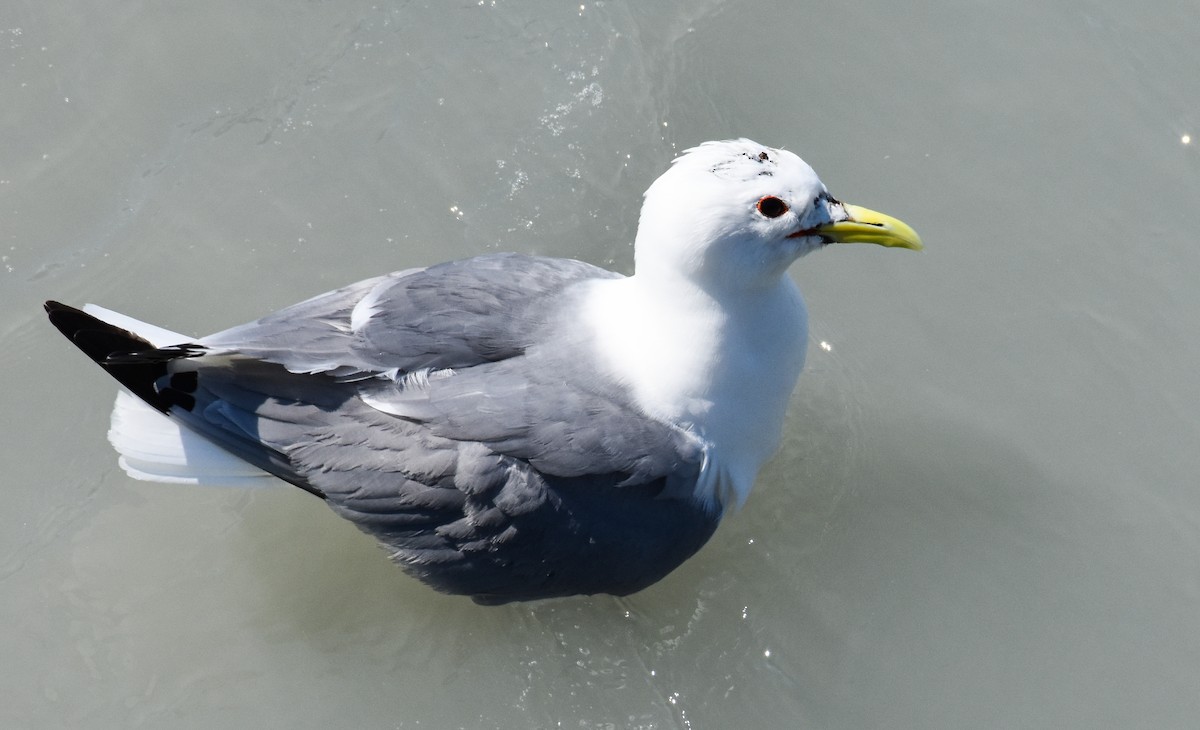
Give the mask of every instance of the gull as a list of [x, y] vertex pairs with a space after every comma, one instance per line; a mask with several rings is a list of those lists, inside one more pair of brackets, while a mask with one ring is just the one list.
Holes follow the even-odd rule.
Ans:
[[704, 143], [680, 155], [646, 191], [635, 242], [634, 274], [625, 276], [578, 261], [502, 252], [369, 278], [207, 337], [191, 338], [94, 305], [80, 309], [47, 301], [49, 319], [67, 338], [121, 384], [109, 435], [123, 469], [137, 480], [246, 486], [281, 479], [323, 500], [330, 508], [376, 539], [405, 571], [436, 589], [487, 604], [581, 594], [627, 595], [655, 583], [703, 547], [725, 515], [745, 502], [759, 470], [778, 447], [788, 401], [805, 361], [808, 312], [787, 268], [800, 257], [832, 243], [869, 243], [918, 250], [923, 246], [914, 230], [897, 219], [832, 198], [812, 168], [792, 152], [741, 139]]

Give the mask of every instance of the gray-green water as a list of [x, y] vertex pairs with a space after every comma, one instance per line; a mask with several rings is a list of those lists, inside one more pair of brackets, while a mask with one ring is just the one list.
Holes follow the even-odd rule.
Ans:
[[[20, 2], [0, 4], [0, 360], [4, 507], [0, 517], [0, 726], [15, 728], [839, 728], [1192, 728], [1200, 715], [1200, 301], [1197, 215], [1200, 191], [1200, 12], [1192, 2], [947, 3], [624, 2]], [[584, 598], [489, 609], [433, 593], [394, 569], [369, 540], [297, 489], [245, 492], [132, 483], [119, 471], [103, 437], [114, 386], [43, 322], [41, 300], [92, 301], [189, 333], [209, 332], [367, 275], [500, 249], [570, 256], [628, 271], [640, 193], [677, 151], [705, 139], [745, 136], [800, 152], [839, 197], [901, 216], [925, 236], [926, 254], [852, 247], [820, 252], [794, 267], [811, 308], [813, 340], [780, 455], [764, 472], [749, 502], [699, 555], [662, 583], [629, 599]]]

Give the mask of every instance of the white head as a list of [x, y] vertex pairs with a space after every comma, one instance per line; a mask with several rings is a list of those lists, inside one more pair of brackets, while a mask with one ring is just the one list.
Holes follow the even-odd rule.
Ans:
[[747, 139], [704, 143], [685, 152], [646, 191], [635, 248], [635, 274], [651, 276], [682, 276], [708, 291], [744, 290], [775, 286], [792, 261], [825, 244], [836, 242], [869, 242], [920, 249], [919, 237], [902, 222], [834, 200], [811, 167], [790, 151], [769, 148]]
[[789, 396], [803, 363], [806, 343], [806, 312], [799, 292], [784, 272], [799, 257], [829, 242], [867, 242], [918, 249], [921, 243], [911, 228], [886, 216], [844, 204], [831, 197], [813, 170], [794, 154], [744, 139], [707, 143], [686, 152], [647, 190], [636, 241], [634, 277], [593, 281], [589, 288], [583, 327], [610, 374], [631, 389], [642, 412], [694, 434], [704, 445], [704, 465], [694, 493], [710, 504], [730, 504], [744, 500], [762, 463], [770, 456], [779, 438]]

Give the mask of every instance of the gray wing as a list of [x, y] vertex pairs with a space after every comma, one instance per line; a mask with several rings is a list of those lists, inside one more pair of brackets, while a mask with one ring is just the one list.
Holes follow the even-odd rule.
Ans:
[[668, 476], [672, 493], [689, 493], [703, 456], [701, 442], [690, 433], [647, 417], [633, 404], [628, 393], [578, 355], [586, 344], [573, 342], [567, 332], [554, 337], [554, 347], [545, 344], [532, 347], [521, 356], [421, 379], [364, 381], [358, 384], [359, 398], [376, 409], [424, 426], [430, 433], [447, 438], [484, 444], [493, 451], [522, 459], [543, 473], [567, 478], [598, 474], [620, 475], [619, 485], [637, 484]]
[[[654, 583], [697, 551], [714, 532], [720, 517], [697, 501], [672, 495], [667, 474], [632, 484], [626, 474], [598, 473], [567, 477], [542, 472], [528, 461], [477, 442], [439, 436], [424, 425], [388, 415], [347, 394], [345, 384], [328, 377], [291, 375], [277, 365], [245, 362], [206, 375], [202, 370], [190, 395], [196, 402], [188, 412], [174, 405], [170, 412], [190, 423], [201, 420], [201, 430], [241, 435], [242, 441], [260, 450], [253, 462], [325, 497], [330, 507], [381, 542], [391, 557], [409, 573], [444, 592], [469, 595], [478, 602], [491, 604], [566, 595], [599, 593], [628, 594]], [[680, 466], [694, 481], [697, 463]], [[315, 377], [320, 383], [292, 383]]]
[[578, 261], [503, 253], [444, 263], [424, 269], [413, 269], [369, 279], [286, 308], [251, 323], [205, 337], [199, 343], [216, 351], [231, 351], [255, 359], [281, 364], [293, 372], [328, 373], [344, 379], [411, 372], [433, 368], [462, 368], [519, 356], [534, 338], [556, 296], [571, 285], [591, 279], [620, 277], [615, 273]]
[[325, 497], [332, 508], [381, 541], [407, 570], [438, 588], [489, 603], [579, 593], [628, 593], [651, 584], [705, 543], [720, 517], [690, 495], [703, 461], [703, 448], [691, 434], [645, 417], [623, 389], [588, 364], [569, 324], [579, 282], [614, 274], [577, 262], [506, 255], [485, 257], [367, 280], [200, 341], [206, 350], [184, 352], [154, 384], [172, 415], [250, 462]]

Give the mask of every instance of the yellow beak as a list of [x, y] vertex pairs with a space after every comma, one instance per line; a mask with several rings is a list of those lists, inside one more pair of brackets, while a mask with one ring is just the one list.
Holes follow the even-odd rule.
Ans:
[[870, 243], [890, 247], [900, 247], [918, 251], [923, 249], [922, 241], [913, 228], [896, 218], [871, 210], [853, 205], [845, 204], [844, 208], [851, 217], [846, 220], [823, 225], [813, 229], [815, 233], [836, 243]]

